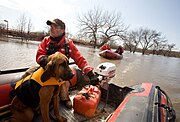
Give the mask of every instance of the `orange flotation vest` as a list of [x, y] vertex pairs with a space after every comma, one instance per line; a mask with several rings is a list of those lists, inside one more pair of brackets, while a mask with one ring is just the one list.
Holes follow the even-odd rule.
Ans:
[[59, 85], [59, 86], [63, 84], [64, 83], [66, 82], [64, 81], [59, 82], [59, 80], [58, 80], [53, 77], [52, 77], [45, 82], [43, 82], [41, 81], [41, 77], [44, 71], [44, 69], [42, 67], [40, 68], [31, 75], [27, 76], [26, 78], [22, 79], [16, 83], [15, 89], [19, 86], [24, 82], [30, 79], [34, 80], [35, 81], [42, 86], [53, 85]]
[[40, 89], [42, 86], [55, 85], [59, 86], [63, 84], [64, 83], [66, 82], [64, 81], [59, 82], [59, 80], [58, 80], [53, 77], [52, 77], [45, 82], [43, 82], [41, 81], [41, 77], [44, 71], [44, 69], [42, 68], [40, 68], [36, 71], [31, 75], [30, 75], [23, 79], [17, 82], [15, 88], [15, 92], [17, 96], [23, 103], [24, 104], [29, 107], [34, 108], [36, 109], [39, 105], [40, 97], [39, 99], [39, 94], [38, 94]]

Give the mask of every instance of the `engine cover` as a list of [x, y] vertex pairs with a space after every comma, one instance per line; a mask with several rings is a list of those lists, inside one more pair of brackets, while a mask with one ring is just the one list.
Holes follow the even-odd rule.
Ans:
[[111, 78], [115, 76], [116, 67], [115, 64], [107, 62], [105, 62], [100, 64], [99, 64], [95, 70], [95, 72], [99, 75], [106, 77]]

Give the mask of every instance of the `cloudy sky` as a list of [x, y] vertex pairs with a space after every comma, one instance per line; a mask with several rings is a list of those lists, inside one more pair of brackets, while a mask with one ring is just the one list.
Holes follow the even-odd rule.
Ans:
[[142, 27], [146, 27], [150, 29], [156, 30], [161, 33], [167, 38], [169, 43], [175, 43], [179, 51], [180, 49], [180, 13], [179, 15], [180, 7], [180, 0], [48, 0], [50, 1], [44, 0], [0, 0], [0, 23], [5, 19], [9, 21], [9, 27], [16, 27], [17, 21], [19, 17], [23, 14], [25, 14], [27, 18], [32, 18], [33, 30], [36, 31], [40, 31], [45, 30], [46, 25], [46, 21], [50, 19], [51, 20], [55, 18], [60, 18], [67, 24], [68, 30], [75, 35], [78, 29], [76, 25], [77, 25], [77, 15], [80, 14], [80, 15], [97, 6], [104, 10], [108, 10], [110, 12], [116, 11], [121, 13], [123, 19], [125, 24], [130, 26], [130, 30], [131, 29]]

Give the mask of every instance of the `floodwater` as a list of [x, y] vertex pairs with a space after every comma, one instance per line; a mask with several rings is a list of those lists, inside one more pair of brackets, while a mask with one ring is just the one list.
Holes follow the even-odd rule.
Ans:
[[[159, 85], [168, 94], [172, 101], [176, 111], [177, 121], [180, 121], [179, 115], [180, 113], [180, 58], [166, 57], [162, 56], [150, 55], [142, 55], [138, 53], [133, 54], [125, 51], [124, 56], [122, 60], [111, 60], [105, 59], [101, 57], [98, 55], [99, 51], [98, 49], [94, 49], [87, 47], [81, 46], [77, 46], [79, 50], [84, 56], [87, 60], [89, 64], [95, 68], [99, 64], [103, 62], [110, 62], [115, 64], [116, 66], [116, 75], [112, 80], [111, 82], [113, 82], [121, 86], [129, 86], [145, 82], [152, 82], [156, 85]], [[37, 43], [35, 44], [24, 44], [0, 41], [0, 70], [14, 69], [17, 68], [35, 66], [36, 64], [35, 58], [38, 45]]]

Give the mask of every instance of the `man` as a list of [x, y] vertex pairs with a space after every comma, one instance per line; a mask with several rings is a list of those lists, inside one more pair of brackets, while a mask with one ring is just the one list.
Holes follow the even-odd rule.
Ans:
[[[64, 54], [69, 58], [71, 57], [75, 62], [78, 67], [88, 76], [92, 85], [94, 85], [98, 84], [99, 81], [97, 77], [93, 72], [93, 68], [89, 65], [88, 64], [86, 60], [78, 50], [71, 39], [67, 39], [65, 33], [65, 23], [59, 19], [55, 19], [52, 21], [49, 20], [45, 23], [50, 26], [50, 36], [45, 37], [40, 44], [36, 55], [36, 60], [39, 65], [40, 63], [40, 66], [45, 67], [47, 63], [48, 56], [58, 51]], [[65, 100], [65, 106], [68, 108], [72, 108], [72, 104], [69, 98], [61, 98], [64, 102]], [[65, 85], [69, 86], [71, 85], [67, 84]]]
[[121, 55], [122, 55], [123, 51], [124, 53], [124, 49], [121, 45], [116, 49], [115, 53], [117, 53]]

